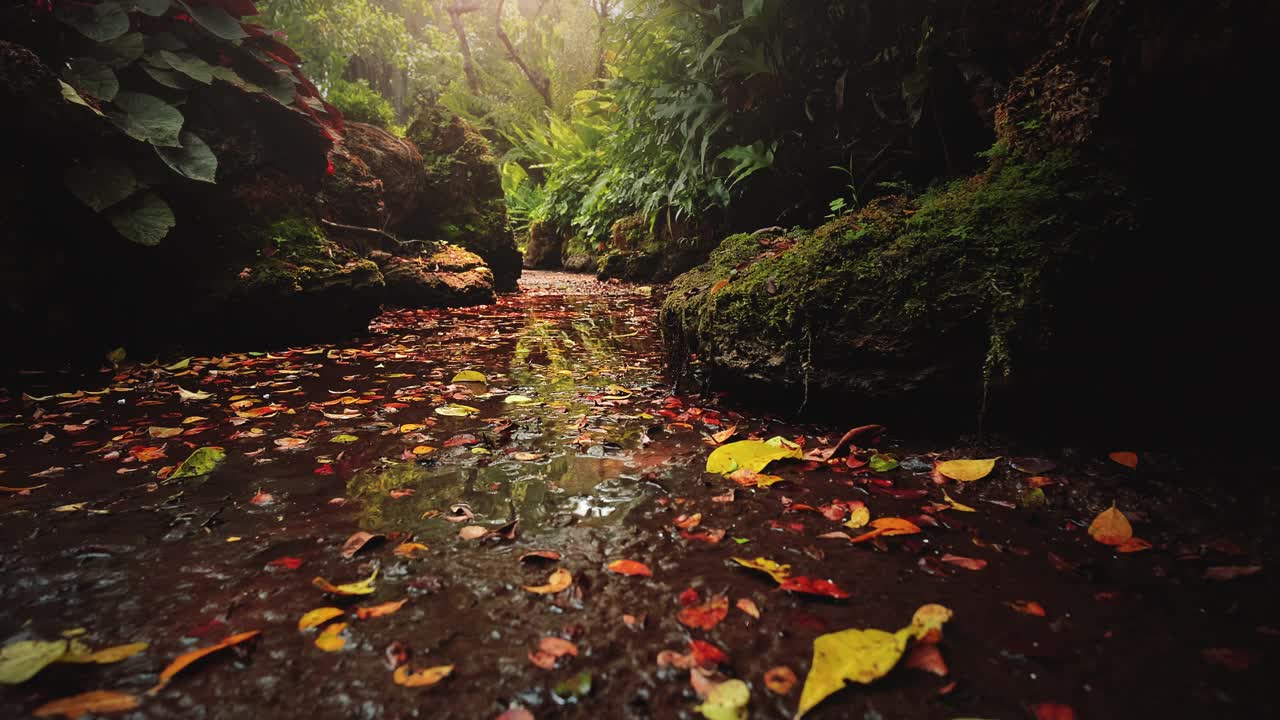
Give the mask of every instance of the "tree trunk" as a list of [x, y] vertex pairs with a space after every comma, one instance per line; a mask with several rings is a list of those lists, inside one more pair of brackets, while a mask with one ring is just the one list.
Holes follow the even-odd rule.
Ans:
[[517, 52], [509, 37], [505, 32], [502, 25], [502, 16], [505, 0], [498, 0], [495, 11], [495, 23], [497, 35], [507, 51], [509, 58], [522, 72], [528, 81], [540, 95], [548, 108], [553, 107], [550, 79], [542, 75], [527, 65]]
[[466, 13], [480, 9], [478, 5], [463, 5], [456, 3], [447, 8], [453, 29], [457, 37], [463, 58], [463, 69], [469, 88], [473, 94], [478, 94], [480, 90], [479, 78], [475, 69], [465, 28], [462, 22], [462, 15]]

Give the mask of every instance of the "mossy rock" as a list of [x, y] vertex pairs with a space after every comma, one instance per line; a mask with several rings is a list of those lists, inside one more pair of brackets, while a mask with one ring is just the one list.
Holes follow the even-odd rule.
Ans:
[[402, 234], [408, 237], [445, 241], [462, 247], [481, 256], [492, 270], [498, 291], [514, 291], [521, 271], [522, 258], [508, 225], [497, 160], [487, 139], [463, 119], [436, 107], [425, 107], [410, 125], [407, 136], [422, 154], [426, 178], [422, 202], [402, 228]]
[[561, 265], [565, 270], [573, 272], [586, 272], [595, 273], [598, 267], [599, 257], [599, 252], [603, 244], [594, 242], [582, 235], [574, 235], [564, 242], [561, 252]]
[[533, 269], [552, 269], [560, 267], [562, 263], [562, 253], [564, 242], [564, 234], [556, 227], [546, 221], [533, 221], [528, 228], [526, 244], [524, 251], [524, 266]]
[[481, 257], [464, 249], [445, 243], [441, 243], [431, 251], [417, 257], [397, 257], [381, 254], [382, 270], [386, 279], [388, 304], [404, 307], [424, 308], [473, 306], [495, 302], [494, 276]]
[[875, 406], [920, 407], [917, 400], [975, 417], [988, 387], [1024, 378], [1043, 378], [1038, 350], [1051, 335], [1056, 317], [1088, 307], [1088, 265], [1112, 243], [1121, 242], [1133, 219], [1133, 205], [1120, 181], [1074, 150], [1063, 149], [1038, 160], [1001, 157], [985, 175], [953, 182], [917, 199], [887, 198], [817, 229], [770, 235], [736, 235], [725, 239], [707, 263], [677, 279], [662, 309], [663, 332], [674, 362], [685, 372], [693, 355], [711, 383], [769, 384], [799, 403], [808, 398], [855, 398]]
[[662, 216], [652, 220], [642, 215], [631, 215], [615, 222], [611, 228], [606, 251], [596, 265], [597, 277], [602, 280], [617, 278], [634, 282], [666, 282], [704, 262], [715, 247], [714, 236], [710, 228], [700, 223]]

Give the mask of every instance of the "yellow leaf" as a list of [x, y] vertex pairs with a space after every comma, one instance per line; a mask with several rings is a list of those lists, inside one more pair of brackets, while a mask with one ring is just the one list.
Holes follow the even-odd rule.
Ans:
[[344, 648], [346, 641], [341, 635], [349, 625], [346, 623], [333, 623], [324, 629], [314, 641], [316, 646], [320, 649], [326, 652], [335, 652]]
[[0, 683], [9, 684], [21, 683], [32, 677], [45, 667], [62, 657], [68, 650], [67, 640], [49, 641], [40, 641], [32, 640], [12, 643], [0, 649]]
[[406, 434], [420, 430], [425, 427], [423, 424], [406, 423], [399, 426], [399, 433]]
[[803, 688], [796, 717], [800, 718], [824, 699], [844, 687], [846, 681], [868, 684], [888, 673], [903, 655], [909, 636], [907, 632], [891, 633], [876, 629], [852, 629], [822, 635], [815, 639], [812, 664]]
[[959, 503], [949, 496], [944, 489], [943, 493], [945, 502], [949, 509], [962, 512], [976, 512], [976, 508]]
[[1115, 546], [1122, 546], [1133, 538], [1133, 527], [1114, 503], [1111, 507], [1099, 514], [1093, 521], [1088, 529], [1088, 534], [1100, 543]]
[[477, 371], [471, 370], [467, 370], [456, 373], [451, 381], [453, 383], [470, 382], [483, 383], [487, 383], [487, 379], [485, 375]]
[[59, 662], [109, 664], [122, 661], [145, 650], [150, 644], [145, 642], [139, 642], [106, 648], [96, 651], [76, 652], [74, 648], [60, 659]]
[[422, 456], [430, 454], [436, 451], [436, 448], [432, 446], [422, 445], [417, 445], [411, 451], [413, 455]]
[[913, 616], [911, 628], [913, 633], [917, 640], [926, 641], [926, 638], [931, 638], [934, 642], [941, 638], [941, 627], [952, 618], [954, 612], [945, 606], [930, 603], [920, 607]]
[[862, 528], [870, 522], [870, 509], [864, 505], [854, 507], [849, 519], [843, 524], [847, 527], [854, 529]]
[[547, 584], [539, 586], [522, 586], [527, 591], [539, 594], [550, 594], [557, 593], [569, 587], [572, 582], [572, 576], [569, 571], [562, 568], [554, 571], [549, 578]]
[[146, 693], [151, 696], [158, 694], [177, 674], [187, 667], [206, 656], [226, 648], [239, 644], [260, 634], [260, 629], [233, 635], [214, 645], [198, 649], [182, 654], [169, 664], [160, 674], [158, 684]]
[[298, 627], [299, 631], [304, 631], [319, 626], [332, 619], [342, 615], [346, 612], [340, 608], [332, 607], [322, 607], [310, 611], [304, 614], [298, 622]]
[[407, 665], [401, 665], [394, 673], [393, 677], [396, 684], [407, 687], [425, 687], [433, 685], [451, 674], [455, 665], [436, 666], [412, 673]]
[[964, 482], [971, 482], [986, 477], [993, 469], [999, 457], [987, 459], [965, 459], [945, 461], [938, 464], [936, 470], [945, 477]]
[[514, 394], [506, 396], [503, 402], [506, 404], [526, 404], [534, 402], [532, 398], [522, 395]]
[[753, 560], [746, 560], [736, 557], [732, 557], [731, 560], [743, 567], [760, 571], [767, 574], [780, 584], [786, 581], [790, 576], [790, 570], [791, 566], [788, 564], [781, 564], [764, 557], [758, 557]]
[[478, 414], [481, 411], [476, 408], [459, 404], [450, 404], [435, 408], [435, 413], [439, 415], [450, 417], [465, 417]]
[[150, 426], [148, 429], [148, 434], [151, 438], [164, 439], [175, 437], [183, 432], [182, 428], [172, 428], [156, 426]]
[[403, 557], [413, 557], [415, 552], [424, 552], [428, 550], [428, 546], [420, 543], [412, 542], [406, 542], [399, 545], [394, 549], [393, 553], [398, 556]]
[[758, 473], [775, 460], [790, 458], [801, 459], [803, 454], [798, 446], [780, 437], [775, 437], [768, 441], [750, 440], [739, 441], [720, 446], [711, 453], [707, 460], [706, 471], [723, 475], [728, 475], [742, 468]]
[[335, 586], [322, 577], [313, 578], [313, 585], [329, 593], [339, 595], [367, 595], [375, 592], [374, 581], [379, 573], [376, 568], [369, 578], [362, 581]]
[[718, 684], [711, 690], [706, 699], [697, 709], [708, 720], [745, 720], [750, 696], [749, 687], [741, 680], [735, 679]]
[[105, 714], [128, 711], [138, 708], [141, 702], [136, 696], [114, 691], [96, 690], [49, 702], [35, 709], [32, 714], [37, 717], [48, 717], [61, 714], [70, 720], [75, 720], [87, 714]]

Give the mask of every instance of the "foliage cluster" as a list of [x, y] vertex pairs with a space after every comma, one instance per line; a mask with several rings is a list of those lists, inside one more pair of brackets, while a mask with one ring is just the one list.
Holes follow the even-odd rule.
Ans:
[[328, 101], [339, 109], [345, 120], [370, 124], [385, 128], [393, 128], [396, 118], [396, 112], [390, 101], [369, 86], [368, 80], [360, 79], [354, 82], [339, 79], [332, 84], [327, 94]]
[[257, 13], [251, 0], [102, 0], [82, 3], [34, 3], [31, 12], [42, 22], [52, 12], [59, 47], [66, 49], [62, 81], [63, 97], [109, 120], [126, 135], [154, 152], [121, 155], [103, 153], [75, 164], [66, 172], [66, 185], [86, 206], [103, 215], [123, 237], [144, 245], [157, 245], [177, 222], [170, 206], [156, 189], [183, 180], [214, 184], [219, 162], [203, 138], [184, 128], [183, 106], [191, 93], [215, 83], [227, 84], [243, 92], [262, 95], [311, 117], [326, 135], [341, 129], [341, 114], [321, 99], [318, 90], [299, 70], [299, 58], [269, 30], [242, 20]]

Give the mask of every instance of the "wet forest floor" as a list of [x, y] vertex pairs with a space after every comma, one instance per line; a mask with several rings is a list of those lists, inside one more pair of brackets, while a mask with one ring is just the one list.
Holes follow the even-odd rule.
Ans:
[[[793, 718], [818, 635], [850, 628], [901, 629], [921, 605], [938, 602], [954, 612], [938, 645], [916, 645], [886, 677], [838, 691], [806, 718], [1255, 718], [1280, 716], [1280, 703], [1266, 681], [1280, 670], [1280, 620], [1275, 615], [1276, 492], [1268, 479], [1215, 469], [1214, 464], [1132, 448], [1056, 449], [951, 444], [931, 448], [892, 427], [873, 447], [859, 439], [853, 456], [774, 462], [761, 476], [708, 474], [706, 459], [718, 443], [783, 436], [813, 457], [871, 418], [851, 416], [844, 426], [797, 425], [743, 409], [733, 397], [671, 394], [650, 290], [555, 273], [528, 273], [522, 292], [472, 310], [387, 312], [356, 342], [133, 363], [83, 376], [27, 371], [7, 378], [0, 405], [0, 644], [68, 639], [90, 650], [146, 642], [146, 649], [114, 662], [53, 663], [27, 681], [0, 689], [0, 716], [17, 718], [56, 698], [102, 688], [137, 695], [142, 705], [119, 716], [144, 718], [512, 718], [698, 718], [699, 691], [734, 677], [751, 686], [747, 717]], [[1086, 529], [1114, 500], [1150, 548], [1128, 553], [1095, 541]], [[974, 482], [937, 482], [936, 460], [998, 457], [993, 473]], [[161, 672], [178, 656], [251, 630], [261, 633], [170, 674]], [[863, 539], [867, 519], [901, 518], [920, 532]], [[793, 592], [732, 558], [790, 564]], [[321, 626], [299, 630], [304, 613], [327, 606]], [[177, 466], [204, 446], [203, 458], [214, 469]], [[410, 673], [453, 665], [443, 680]], [[1138, 450], [1136, 468], [1107, 455]], [[469, 369], [487, 382], [452, 382]]]

